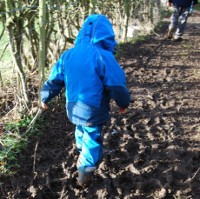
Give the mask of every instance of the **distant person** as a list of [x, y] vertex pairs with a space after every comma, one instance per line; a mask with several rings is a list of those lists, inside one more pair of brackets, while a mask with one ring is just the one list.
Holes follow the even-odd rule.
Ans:
[[79, 173], [78, 180], [78, 184], [84, 187], [88, 185], [91, 181], [93, 172], [96, 170], [102, 158], [103, 146], [102, 126], [109, 118], [109, 114], [110, 108], [109, 104], [111, 99], [113, 98], [119, 108], [119, 113], [125, 113], [130, 101], [130, 95], [126, 87], [126, 79], [125, 74], [113, 55], [115, 45], [117, 44], [112, 26], [107, 17], [93, 14], [89, 16], [85, 21], [75, 41], [75, 47], [68, 50], [63, 53], [58, 61], [52, 69], [51, 73], [48, 79], [45, 83], [41, 91], [41, 96], [42, 106], [45, 110], [49, 101], [60, 93], [61, 89], [65, 86], [66, 104], [66, 108], [68, 117], [71, 122], [76, 125], [75, 134], [76, 142], [76, 146], [80, 153], [77, 163], [77, 168]]
[[193, 6], [195, 7], [198, 2], [198, 0], [169, 0], [169, 6], [170, 8], [173, 4], [174, 10], [171, 17], [171, 22], [169, 26], [168, 35], [168, 39], [170, 39], [174, 38], [175, 41], [180, 41], [182, 40], [182, 36], [184, 32], [186, 24], [190, 11], [191, 6]]

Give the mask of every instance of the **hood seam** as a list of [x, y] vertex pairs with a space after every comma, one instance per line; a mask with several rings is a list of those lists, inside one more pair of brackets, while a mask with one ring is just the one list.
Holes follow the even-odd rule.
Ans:
[[101, 54], [98, 48], [98, 46], [97, 48], [95, 44], [95, 47], [97, 50], [99, 54], [101, 61], [101, 65], [102, 75], [103, 73], [103, 59]]
[[93, 31], [91, 40], [90, 44], [92, 45], [94, 36], [94, 33], [98, 22], [101, 17], [103, 17], [101, 14], [96, 21], [96, 23]]

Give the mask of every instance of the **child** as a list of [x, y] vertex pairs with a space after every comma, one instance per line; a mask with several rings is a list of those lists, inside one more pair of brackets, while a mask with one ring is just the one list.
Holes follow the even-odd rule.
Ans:
[[80, 153], [77, 164], [77, 168], [79, 172], [78, 184], [84, 187], [88, 185], [91, 181], [91, 175], [96, 169], [102, 157], [102, 144], [103, 140], [102, 133], [102, 127], [109, 117], [109, 103], [111, 98], [114, 99], [119, 108], [119, 113], [125, 113], [130, 101], [130, 96], [126, 86], [126, 80], [124, 72], [117, 62], [113, 54], [116, 43], [112, 25], [106, 17], [102, 15], [90, 15], [85, 21], [75, 41], [75, 47], [68, 50], [63, 53], [58, 61], [53, 68], [49, 77], [45, 83], [41, 91], [42, 108], [47, 108], [47, 103], [54, 97], [60, 93], [61, 89], [65, 86], [66, 104], [66, 108], [68, 117], [71, 122], [76, 125], [75, 134], [76, 142], [76, 146]]
[[[168, 37], [170, 39], [174, 38], [173, 37], [174, 32], [175, 30], [174, 40], [176, 41], [180, 41], [182, 40], [181, 36], [183, 35], [185, 27], [189, 14], [191, 5], [193, 4], [194, 8], [196, 5], [198, 0], [169, 0], [169, 7], [171, 7], [173, 3], [174, 9], [173, 13], [171, 17], [171, 22], [169, 26]], [[180, 16], [180, 20], [178, 23], [179, 18]]]

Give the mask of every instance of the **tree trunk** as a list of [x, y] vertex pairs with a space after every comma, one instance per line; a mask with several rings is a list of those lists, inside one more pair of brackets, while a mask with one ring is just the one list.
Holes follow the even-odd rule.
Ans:
[[0, 88], [3, 87], [4, 84], [3, 83], [2, 75], [1, 74], [1, 70], [0, 72]]
[[89, 16], [90, 15], [95, 13], [95, 5], [96, 7], [97, 0], [90, 0], [89, 12]]
[[125, 22], [124, 26], [124, 30], [125, 28], [124, 33], [124, 42], [127, 42], [127, 38], [128, 28], [129, 23], [130, 11], [130, 2], [131, 4], [130, 0], [126, 0], [124, 5], [125, 15], [124, 24]]
[[[19, 73], [21, 83], [21, 87], [25, 102], [28, 103], [29, 101], [27, 89], [27, 86], [26, 75], [23, 68], [22, 64], [20, 48], [21, 48], [21, 36], [20, 38], [18, 34], [21, 33], [21, 29], [23, 29], [23, 23], [22, 21], [23, 19], [15, 15], [10, 16], [9, 13], [6, 13], [7, 17], [6, 23], [6, 27], [8, 31], [9, 37], [9, 41], [11, 52], [15, 65], [17, 69], [18, 75]], [[14, 2], [11, 0], [5, 0], [6, 7], [6, 11], [12, 10]]]
[[46, 51], [45, 40], [46, 36], [45, 33], [46, 15], [46, 0], [43, 0], [39, 2], [39, 20], [40, 26], [39, 43], [39, 91], [38, 89], [39, 93], [40, 93], [42, 86], [43, 85], [45, 76], [44, 75], [44, 71], [46, 59]]
[[119, 1], [119, 7], [122, 7], [122, 9], [119, 28], [120, 29], [119, 34], [119, 38], [121, 38], [125, 43], [127, 40], [128, 25], [129, 23], [130, 12], [129, 8], [130, 10], [130, 4], [131, 4], [130, 0], [125, 0], [123, 4], [121, 5]]

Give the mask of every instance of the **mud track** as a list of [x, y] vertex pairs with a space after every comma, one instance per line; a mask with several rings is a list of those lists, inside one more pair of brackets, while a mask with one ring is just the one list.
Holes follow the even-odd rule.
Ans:
[[20, 167], [14, 176], [2, 179], [4, 183], [0, 190], [0, 198], [31, 199], [83, 199], [95, 198], [104, 199], [112, 199], [116, 198], [125, 199], [172, 199], [177, 198], [186, 199], [200, 199], [200, 133], [199, 129], [200, 123], [200, 27], [200, 11], [195, 11], [188, 21], [186, 32], [181, 42], [176, 42], [164, 39], [169, 22], [169, 18], [165, 19], [165, 23], [155, 35], [149, 36], [145, 41], [121, 46], [121, 53], [118, 60], [127, 75], [127, 85], [132, 97], [131, 105], [125, 115], [120, 115], [113, 101], [112, 104], [111, 118], [104, 128], [104, 151], [103, 160], [95, 174], [93, 182], [86, 190], [76, 185], [77, 172], [76, 163], [78, 156], [74, 146], [74, 126], [66, 119], [64, 104], [64, 99], [57, 99], [44, 114], [48, 126], [43, 134], [33, 138], [28, 148], [20, 157]]

